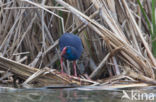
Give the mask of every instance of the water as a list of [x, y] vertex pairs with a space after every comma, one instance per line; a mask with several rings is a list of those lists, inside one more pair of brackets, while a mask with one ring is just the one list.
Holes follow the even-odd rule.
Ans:
[[[121, 90], [93, 90], [75, 89], [44, 89], [46, 88], [40, 89], [7, 89], [7, 90], [2, 88], [1, 90], [0, 88], [0, 102], [151, 102], [155, 102], [154, 100], [152, 101], [146, 100], [144, 97], [144, 100], [140, 100], [138, 101], [138, 97], [135, 101], [134, 100], [130, 100], [126, 99], [126, 100], [121, 99], [121, 98], [123, 95], [123, 91]], [[147, 93], [151, 92], [156, 93], [156, 91], [148, 91], [150, 92], [144, 91], [144, 93], [147, 92]], [[132, 93], [128, 92], [127, 92], [129, 96]], [[139, 94], [140, 90], [137, 95], [136, 93], [137, 97]], [[156, 100], [156, 97], [155, 98]]]

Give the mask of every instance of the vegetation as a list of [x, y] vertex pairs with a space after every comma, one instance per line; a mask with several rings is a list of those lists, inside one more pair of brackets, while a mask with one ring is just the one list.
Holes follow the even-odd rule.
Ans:
[[[141, 9], [141, 10], [146, 22], [147, 22], [148, 28], [150, 33], [152, 37], [151, 36], [152, 42], [152, 50], [155, 57], [156, 55], [156, 39], [155, 41], [156, 35], [156, 28], [155, 15], [155, 6], [156, 4], [155, 0], [152, 0], [152, 10], [151, 17], [152, 17], [150, 22], [149, 20], [150, 18], [146, 15], [148, 15], [145, 11], [142, 4], [141, 4], [140, 0], [137, 0], [138, 3]], [[152, 24], [152, 28], [151, 26]]]
[[[40, 69], [47, 68], [60, 70], [60, 52], [58, 46], [58, 41], [60, 36], [65, 32], [71, 32], [80, 36], [82, 40], [84, 47], [84, 51], [82, 56], [79, 60], [77, 64], [79, 71], [79, 76], [83, 79], [87, 75], [91, 79], [95, 81], [90, 83], [97, 82], [102, 85], [106, 84], [115, 83], [122, 81], [126, 83], [137, 82], [144, 82], [148, 84], [156, 84], [155, 77], [156, 62], [155, 58], [152, 53], [152, 47], [155, 56], [156, 54], [156, 39], [155, 33], [156, 35], [155, 10], [155, 5], [154, 0], [102, 0], [44, 0], [2, 0], [0, 7], [0, 51], [2, 56], [4, 56], [0, 58], [0, 69], [2, 72], [1, 77], [4, 77], [1, 81], [5, 81], [7, 77], [12, 78], [14, 74], [21, 77], [18, 79], [24, 79], [23, 81], [27, 79], [31, 75]], [[69, 75], [73, 75], [72, 69], [72, 65], [70, 69], [70, 62], [67, 61], [65, 70]], [[38, 70], [33, 70], [28, 73], [26, 71], [32, 68], [37, 68]], [[19, 68], [23, 66], [23, 64], [27, 70], [25, 70]], [[21, 73], [22, 70], [26, 72], [23, 76]], [[2, 75], [6, 75], [7, 72], [11, 73], [5, 77]], [[2, 58], [5, 57], [6, 59]], [[10, 71], [7, 70], [11, 69]]]

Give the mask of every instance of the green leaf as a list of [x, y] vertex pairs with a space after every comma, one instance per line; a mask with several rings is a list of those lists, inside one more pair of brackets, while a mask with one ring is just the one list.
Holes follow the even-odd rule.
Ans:
[[141, 9], [143, 15], [145, 19], [145, 20], [147, 23], [149, 30], [150, 34], [153, 34], [151, 26], [150, 21], [148, 18], [147, 14], [144, 9], [140, 1], [141, 0], [137, 0], [138, 3]]
[[153, 40], [152, 43], [152, 50], [155, 57], [156, 55], [156, 40], [154, 40], [156, 37], [156, 27], [155, 16], [155, 12], [156, 0], [152, 0], [152, 25], [153, 29], [152, 40]]

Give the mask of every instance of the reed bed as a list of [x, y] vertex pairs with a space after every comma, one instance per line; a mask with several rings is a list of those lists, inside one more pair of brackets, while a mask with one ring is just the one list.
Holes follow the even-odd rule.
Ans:
[[[80, 36], [82, 40], [84, 48], [83, 54], [77, 62], [78, 71], [80, 77], [87, 76], [89, 78], [98, 82], [102, 85], [112, 83], [127, 82], [144, 82], [150, 84], [156, 84], [155, 77], [156, 61], [151, 51], [152, 47], [152, 43], [151, 38], [150, 31], [139, 6], [136, 0], [63, 0], [30, 0], [0, 0], [0, 48], [1, 56], [6, 58], [12, 60], [30, 67], [41, 69], [47, 67], [51, 69], [55, 69], [60, 70], [60, 53], [58, 45], [58, 41], [60, 36], [65, 32], [71, 32]], [[15, 72], [13, 73], [9, 71], [9, 67], [0, 61], [0, 70], [1, 78], [8, 73], [3, 79], [7, 78], [8, 79], [13, 77]], [[145, 0], [141, 2], [148, 15], [149, 19], [151, 19], [151, 0]], [[72, 75], [72, 66], [70, 66], [70, 62], [67, 61], [65, 64], [65, 72]], [[7, 69], [8, 68], [7, 72], [3, 69]]]

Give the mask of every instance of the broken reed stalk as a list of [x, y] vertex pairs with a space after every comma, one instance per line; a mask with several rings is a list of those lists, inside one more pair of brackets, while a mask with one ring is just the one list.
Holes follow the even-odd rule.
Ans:
[[36, 68], [30, 67], [26, 65], [18, 63], [18, 62], [5, 58], [1, 56], [0, 57], [0, 64], [4, 65], [3, 69], [10, 70], [10, 72], [11, 72], [17, 75], [22, 79], [27, 80], [22, 84], [27, 84], [29, 82], [34, 81], [38, 82], [38, 85], [41, 86], [47, 86], [55, 84], [55, 85], [59, 84], [66, 85], [74, 84], [79, 85], [86, 85], [95, 84], [99, 84], [98, 82], [90, 81], [92, 80], [82, 79], [70, 76], [70, 79], [68, 75], [63, 75], [59, 72], [57, 72], [57, 71], [53, 69], [53, 70], [48, 69], [50, 68], [45, 68], [41, 70], [40, 70]]
[[104, 65], [110, 56], [110, 53], [108, 53], [98, 66], [91, 74], [89, 77], [92, 79], [97, 78], [95, 77], [100, 76], [104, 69], [103, 68]]

